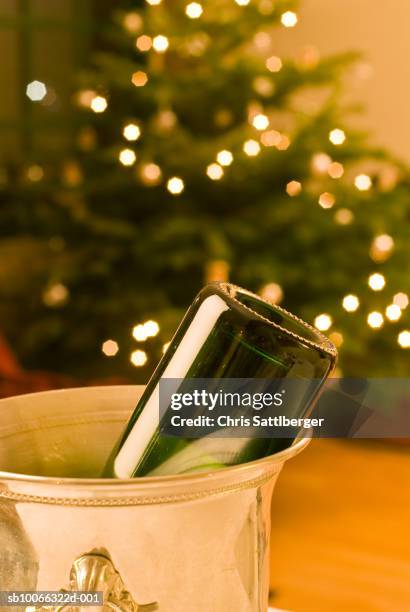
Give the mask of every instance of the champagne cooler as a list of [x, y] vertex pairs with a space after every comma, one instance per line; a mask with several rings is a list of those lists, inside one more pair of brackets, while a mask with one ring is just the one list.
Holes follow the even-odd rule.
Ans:
[[[0, 591], [103, 591], [105, 610], [179, 612], [266, 612], [268, 606], [269, 568], [270, 504], [275, 482], [285, 461], [300, 452], [309, 440], [301, 439], [285, 450], [256, 461], [212, 472], [122, 480], [98, 478], [108, 454], [142, 392], [142, 387], [122, 386], [51, 391], [0, 400]], [[51, 609], [77, 610], [81, 607], [53, 607], [32, 603], [17, 609], [33, 611]]]

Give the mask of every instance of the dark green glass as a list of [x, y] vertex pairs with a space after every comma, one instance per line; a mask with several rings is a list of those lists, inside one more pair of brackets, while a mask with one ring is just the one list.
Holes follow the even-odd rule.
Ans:
[[187, 312], [159, 365], [150, 380], [119, 442], [112, 453], [105, 472], [107, 476], [125, 477], [178, 473], [182, 471], [207, 470], [257, 459], [281, 450], [293, 442], [287, 438], [226, 440], [214, 441], [211, 453], [203, 440], [183, 439], [164, 435], [159, 418], [159, 381], [166, 378], [181, 379], [239, 379], [269, 379], [302, 378], [314, 381], [314, 386], [302, 404], [286, 406], [287, 415], [302, 417], [308, 414], [326, 378], [333, 369], [336, 359], [336, 349], [330, 341], [315, 329], [284, 310], [265, 301], [250, 292], [227, 283], [213, 283], [202, 289]]

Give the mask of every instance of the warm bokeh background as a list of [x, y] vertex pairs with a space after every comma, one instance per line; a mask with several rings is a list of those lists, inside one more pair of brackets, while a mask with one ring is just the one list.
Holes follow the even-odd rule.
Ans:
[[[0, 102], [0, 180], [0, 259], [8, 264], [0, 268], [0, 330], [9, 372], [41, 370], [39, 379], [29, 378], [24, 390], [50, 385], [70, 384], [113, 376], [144, 383], [167, 345], [187, 305], [205, 281], [230, 280], [262, 294], [328, 333], [340, 351], [339, 372], [350, 376], [401, 375], [406, 372], [405, 351], [410, 341], [408, 326], [409, 178], [407, 166], [387, 149], [386, 133], [393, 134], [393, 124], [375, 119], [390, 102], [380, 91], [394, 89], [383, 73], [382, 52], [373, 26], [367, 43], [349, 24], [363, 24], [370, 7], [364, 2], [323, 9], [321, 3], [282, 1], [225, 0], [221, 3], [183, 5], [157, 2], [92, 2], [33, 0], [6, 0], [0, 8], [2, 98]], [[357, 114], [354, 101], [371, 97], [370, 110]], [[374, 135], [366, 141], [363, 126], [374, 127]], [[395, 121], [405, 121], [405, 114], [394, 108]], [[369, 52], [363, 58], [349, 48]], [[33, 82], [34, 96], [26, 89]]]
[[[396, 0], [392, 3], [386, 2], [375, 3], [371, 0], [304, 0], [299, 9], [300, 23], [296, 29], [277, 34], [279, 52], [289, 55], [303, 45], [314, 45], [324, 54], [356, 49], [362, 51], [364, 60], [360, 72], [363, 78], [349, 79], [349, 94], [366, 105], [366, 112], [361, 118], [362, 124], [370, 130], [375, 140], [406, 159], [410, 159], [410, 121], [408, 115], [410, 100], [410, 66], [406, 59], [410, 54], [410, 40], [408, 36], [407, 27], [410, 17], [410, 6], [407, 0]], [[81, 58], [83, 50], [79, 38], [60, 30], [57, 34], [43, 31], [37, 35], [33, 35], [31, 49], [33, 64], [39, 67], [46, 66], [49, 73], [58, 83], [60, 88], [68, 85], [67, 76]], [[8, 85], [2, 88], [0, 103], [0, 117], [4, 120], [17, 118], [22, 100], [19, 90], [19, 67], [18, 36], [15, 32], [2, 30], [1, 35], [3, 61], [0, 66], [0, 81]], [[39, 14], [47, 17], [68, 18], [75, 12], [79, 17], [88, 13], [90, 3], [71, 0], [38, 0], [30, 3]], [[2, 16], [11, 19], [20, 13], [22, 4], [14, 0], [2, 0], [1, 6]], [[15, 137], [10, 130], [8, 136], [2, 133], [0, 147], [3, 153], [15, 145]], [[48, 53], [50, 46], [56, 51], [52, 54]]]
[[287, 35], [281, 34], [279, 45], [287, 54], [301, 45], [314, 43], [321, 52], [326, 54], [352, 49], [360, 50], [363, 55], [363, 61], [355, 78], [349, 80], [348, 95], [362, 102], [366, 109], [360, 120], [363, 126], [370, 130], [374, 139], [405, 159], [410, 160], [410, 119], [408, 113], [410, 102], [410, 66], [407, 60], [410, 54], [410, 41], [407, 28], [410, 17], [410, 6], [407, 0], [398, 0], [376, 3], [371, 0], [307, 0], [300, 5], [300, 25]]

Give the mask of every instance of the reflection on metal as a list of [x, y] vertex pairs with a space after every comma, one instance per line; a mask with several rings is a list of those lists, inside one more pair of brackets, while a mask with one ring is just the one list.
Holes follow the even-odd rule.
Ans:
[[[262, 460], [204, 474], [113, 481], [98, 478], [107, 457], [107, 449], [112, 448], [135, 404], [143, 392], [143, 387], [124, 386], [61, 390], [8, 398], [0, 400], [0, 502], [0, 590], [40, 591], [66, 589], [65, 594], [72, 595], [75, 589], [99, 590], [105, 593], [105, 605], [81, 608], [81, 612], [101, 611], [146, 612], [154, 610], [172, 612], [235, 612], [266, 611], [268, 606], [269, 572], [268, 546], [272, 489], [284, 463], [308, 444], [308, 437], [285, 450]], [[26, 606], [36, 606], [38, 612], [79, 612], [80, 603], [58, 602], [33, 602], [29, 597]], [[155, 601], [158, 605], [142, 606]]]
[[[152, 612], [158, 609], [157, 603], [143, 604], [138, 604], [127, 590], [119, 573], [114, 566], [107, 551], [99, 548], [81, 556], [74, 561], [70, 573], [69, 589], [62, 589], [62, 592], [77, 591], [83, 591], [102, 592], [104, 604], [102, 608], [103, 612], [113, 611], [124, 612]], [[53, 612], [66, 611], [72, 612], [87, 608], [83, 608], [66, 604], [59, 606], [50, 606], [30, 607], [26, 608], [26, 612], [36, 612], [53, 610]]]

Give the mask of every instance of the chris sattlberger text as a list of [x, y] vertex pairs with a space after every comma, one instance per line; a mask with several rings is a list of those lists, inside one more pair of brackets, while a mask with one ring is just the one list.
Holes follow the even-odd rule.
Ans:
[[254, 427], [275, 427], [280, 428], [295, 427], [309, 429], [312, 427], [321, 427], [326, 419], [320, 418], [289, 418], [283, 415], [271, 417], [262, 417], [258, 414], [251, 417], [232, 417], [228, 415], [221, 415], [216, 418], [206, 415], [200, 415], [191, 418], [178, 415], [173, 415], [170, 420], [171, 425], [178, 428], [193, 427], [233, 427], [237, 428]]

